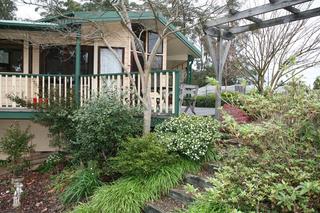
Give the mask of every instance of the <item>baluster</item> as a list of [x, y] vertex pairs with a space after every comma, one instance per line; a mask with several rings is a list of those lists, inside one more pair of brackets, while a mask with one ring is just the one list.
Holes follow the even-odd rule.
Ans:
[[154, 103], [154, 107], [153, 108], [154, 112], [157, 112], [157, 93], [158, 95], [157, 90], [157, 73], [155, 72], [153, 73], [154, 77], [154, 91], [153, 89], [155, 97], [153, 98], [155, 98]]
[[172, 86], [172, 114], [175, 114], [176, 98], [175, 95], [177, 91], [175, 90], [176, 86], [175, 80], [176, 78], [176, 74], [174, 71], [172, 74], [173, 81]]
[[2, 90], [3, 92], [2, 85], [2, 76], [0, 73], [0, 108], [2, 108]]
[[164, 112], [163, 111], [163, 76], [161, 72], [160, 74], [160, 113]]
[[169, 113], [169, 74], [170, 73], [166, 72], [166, 113]]
[[62, 93], [61, 89], [62, 91], [61, 85], [62, 87], [62, 83], [61, 76], [59, 76], [59, 89], [58, 87], [59, 93], [59, 98], [58, 96], [59, 103], [61, 103]]
[[[5, 75], [5, 97], [8, 93], [8, 75]], [[5, 98], [6, 102], [6, 107], [10, 107], [8, 105], [8, 98], [7, 97]]]

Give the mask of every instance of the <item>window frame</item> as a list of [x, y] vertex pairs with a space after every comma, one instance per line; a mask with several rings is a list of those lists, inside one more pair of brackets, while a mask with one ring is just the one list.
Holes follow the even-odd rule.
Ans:
[[[5, 46], [6, 44], [5, 42], [7, 41], [8, 42], [7, 45], [10, 46], [19, 46], [19, 48], [6, 47], [0, 47], [0, 50], [5, 50], [3, 51], [8, 52], [8, 57], [9, 65], [8, 63], [9, 69], [6, 71], [0, 71], [0, 73], [7, 73], [9, 74], [18, 73], [20, 74], [24, 72], [24, 45], [23, 40], [14, 40], [17, 42], [22, 42], [20, 43], [16, 43], [13, 41], [6, 39], [0, 39], [0, 40], [4, 42], [3, 45]], [[11, 62], [12, 52], [16, 52], [17, 51], [21, 51], [21, 71], [11, 71]]]
[[[99, 46], [98, 49], [98, 74], [101, 74], [101, 49], [106, 49], [111, 50], [106, 46]], [[113, 49], [121, 49], [122, 51], [122, 62], [124, 65], [125, 61], [125, 47], [110, 47]], [[124, 71], [122, 65], [121, 68], [121, 73], [118, 74], [122, 74]], [[116, 74], [115, 72], [114, 74]]]

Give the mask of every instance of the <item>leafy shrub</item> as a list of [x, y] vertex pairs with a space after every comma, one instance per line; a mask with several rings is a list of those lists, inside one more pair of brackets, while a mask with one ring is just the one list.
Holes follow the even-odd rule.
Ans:
[[[320, 125], [320, 104], [319, 93], [294, 86], [287, 88], [286, 93], [271, 96], [249, 95], [249, 97], [243, 97], [243, 100], [250, 100], [251, 106], [243, 105], [247, 110], [249, 109], [262, 122], [242, 125], [237, 124], [231, 117], [225, 117], [223, 127], [233, 141], [238, 143], [239, 147], [225, 145], [219, 151], [222, 161], [222, 167], [211, 181], [214, 187], [199, 199], [196, 205], [188, 212], [192, 212], [197, 207], [207, 210], [203, 212], [215, 212], [215, 208], [225, 209], [235, 210], [243, 212], [319, 212], [320, 181], [320, 158], [319, 133], [318, 129]], [[263, 107], [260, 102], [271, 103]]]
[[80, 200], [86, 199], [90, 196], [92, 195], [96, 188], [101, 187], [102, 183], [99, 179], [100, 171], [97, 166], [95, 162], [89, 162], [87, 168], [79, 169], [71, 176], [67, 179], [68, 183], [65, 188], [60, 197], [63, 203], [66, 204], [76, 203], [82, 201]]
[[77, 108], [77, 106], [73, 98], [73, 95], [71, 91], [67, 91], [67, 97], [60, 97], [58, 90], [52, 90], [48, 99], [48, 103], [43, 103], [35, 105], [31, 102], [26, 100], [25, 99], [15, 95], [9, 95], [8, 98], [21, 106], [33, 109], [35, 109], [40, 112], [34, 116], [33, 121], [42, 125], [48, 127], [49, 134], [50, 140], [50, 145], [62, 149], [69, 150], [73, 150], [71, 141], [75, 141], [75, 133], [74, 126], [72, 120], [72, 116], [74, 112]]
[[61, 153], [53, 153], [55, 154], [50, 154], [46, 160], [37, 168], [37, 172], [38, 171], [42, 173], [45, 173], [50, 171], [54, 169], [58, 164], [64, 161], [64, 155]]
[[197, 116], [190, 116], [183, 114], [177, 117], [174, 117], [156, 127], [155, 131], [159, 139], [159, 142], [164, 144], [170, 152], [171, 151], [176, 152], [193, 160], [198, 160], [205, 156], [208, 150], [208, 147], [219, 139], [221, 135], [219, 131], [219, 123], [215, 120], [209, 117]]
[[24, 155], [32, 151], [34, 147], [34, 146], [30, 144], [31, 140], [33, 139], [34, 135], [29, 132], [29, 128], [23, 131], [18, 124], [14, 125], [13, 125], [7, 129], [3, 137], [1, 138], [0, 143], [0, 150], [4, 153], [8, 155], [7, 161], [8, 160], [9, 161], [8, 165], [13, 173], [14, 174], [18, 176], [22, 173], [26, 166], [27, 165], [28, 165], [24, 157]]
[[122, 144], [119, 152], [116, 157], [112, 158], [110, 162], [112, 170], [116, 172], [120, 173], [126, 176], [148, 176], [155, 173], [161, 168], [166, 165], [172, 164], [173, 162], [177, 161], [178, 156], [170, 155], [165, 147], [157, 142], [155, 136], [149, 135], [142, 138], [132, 138]]
[[141, 134], [142, 128], [142, 120], [138, 117], [139, 113], [139, 109], [128, 105], [129, 104], [124, 104], [122, 100], [117, 93], [112, 92], [108, 92], [89, 101], [85, 104], [74, 114], [73, 119], [75, 125], [77, 140], [74, 145], [73, 152], [76, 159], [84, 161], [93, 160], [107, 160], [110, 156], [114, 156], [120, 144], [129, 137], [133, 137]]
[[[215, 107], [215, 94], [210, 94], [202, 96], [197, 96], [196, 99], [196, 107], [213, 108]], [[240, 93], [234, 92], [223, 92], [221, 95], [222, 101], [222, 105], [226, 103], [240, 104], [239, 99], [239, 98], [241, 95]], [[188, 104], [185, 101], [184, 105]]]
[[94, 194], [89, 202], [82, 204], [74, 209], [74, 213], [100, 212], [119, 213], [117, 212], [126, 213], [140, 213], [146, 202], [160, 198], [161, 195], [168, 193], [171, 188], [177, 186], [182, 179], [185, 173], [198, 171], [200, 167], [197, 163], [185, 160], [181, 160], [178, 162], [168, 166], [164, 166], [151, 176], [147, 177], [139, 177], [123, 178], [118, 180], [113, 184], [100, 187]]

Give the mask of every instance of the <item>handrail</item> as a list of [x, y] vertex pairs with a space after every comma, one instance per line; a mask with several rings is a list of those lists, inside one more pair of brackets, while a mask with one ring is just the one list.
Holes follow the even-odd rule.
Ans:
[[6, 76], [10, 77], [14, 76], [29, 77], [55, 77], [53, 76], [60, 77], [58, 76], [67, 77], [73, 77], [74, 75], [58, 74], [33, 74], [17, 73], [1, 73], [0, 71], [0, 76]]
[[[43, 77], [55, 77], [53, 76], [60, 77], [58, 76], [67, 77], [73, 77], [76, 75], [72, 74], [73, 75], [67, 74], [35, 74], [17, 73], [10, 73], [6, 72], [4, 73], [0, 72], [1, 77], [2, 76], [7, 76], [9, 77], [13, 76], [32, 77], [38, 77], [36, 76]], [[117, 76], [130, 75], [127, 73], [112, 73], [108, 74], [81, 74], [80, 76], [86, 77], [99, 76]], [[154, 70], [150, 72], [150, 74], [159, 73], [168, 73], [181, 72], [178, 70]], [[132, 72], [131, 75], [139, 75], [139, 72]]]

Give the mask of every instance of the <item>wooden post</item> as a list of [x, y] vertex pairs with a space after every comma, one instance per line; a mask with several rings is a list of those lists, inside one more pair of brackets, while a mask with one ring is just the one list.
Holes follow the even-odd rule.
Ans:
[[188, 54], [187, 67], [187, 79], [186, 83], [188, 84], [192, 84], [192, 67], [194, 60], [193, 56], [189, 55]]
[[76, 104], [80, 105], [80, 76], [81, 56], [81, 29], [82, 28], [78, 29], [76, 37], [76, 54], [75, 71], [75, 96]]

